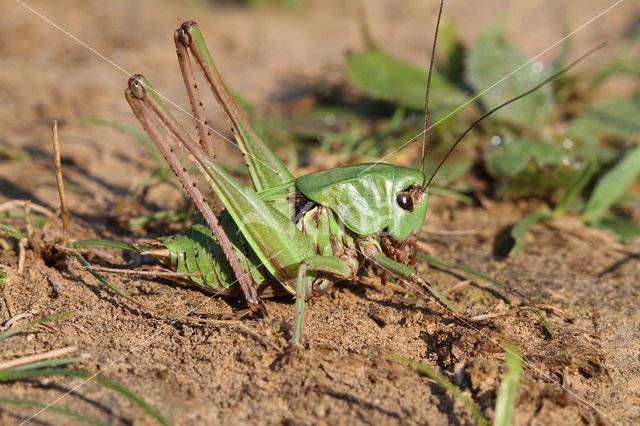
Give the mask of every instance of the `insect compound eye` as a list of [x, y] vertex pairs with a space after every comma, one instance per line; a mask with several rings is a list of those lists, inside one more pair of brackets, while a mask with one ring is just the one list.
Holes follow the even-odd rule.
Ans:
[[398, 193], [396, 199], [397, 203], [402, 209], [410, 212], [414, 210], [414, 205], [413, 200], [409, 192], [403, 191]]
[[135, 75], [129, 79], [128, 84], [132, 94], [137, 98], [141, 99], [144, 98], [144, 85], [142, 81], [143, 76], [139, 75]]

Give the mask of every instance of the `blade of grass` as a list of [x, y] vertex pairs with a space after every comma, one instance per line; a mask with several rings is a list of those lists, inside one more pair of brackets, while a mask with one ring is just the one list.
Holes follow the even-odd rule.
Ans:
[[127, 227], [131, 228], [144, 225], [148, 223], [157, 221], [162, 219], [166, 219], [171, 222], [176, 222], [182, 220], [186, 217], [188, 213], [188, 209], [170, 209], [168, 210], [163, 210], [147, 215], [137, 217], [132, 219], [127, 222]]
[[0, 404], [9, 404], [21, 406], [26, 406], [42, 408], [46, 408], [51, 411], [60, 414], [77, 419], [85, 423], [103, 426], [109, 426], [111, 423], [103, 421], [94, 417], [89, 416], [76, 411], [64, 408], [55, 405], [51, 406], [47, 402], [24, 399], [0, 398]]
[[640, 174], [640, 146], [635, 146], [624, 158], [624, 159], [602, 177], [598, 182], [585, 207], [581, 220], [586, 223], [594, 222], [603, 217], [611, 205], [615, 202], [623, 195], [627, 188]]
[[[514, 292], [526, 300], [526, 298], [514, 290], [509, 284], [488, 276], [463, 265], [458, 265], [446, 262], [443, 261], [432, 256], [422, 252], [418, 252], [417, 256], [422, 259], [434, 265], [449, 269], [457, 269], [477, 278], [481, 279], [499, 288], [509, 291]], [[534, 311], [546, 330], [550, 336], [556, 335], [551, 326], [538, 309], [534, 307]], [[531, 303], [527, 300], [529, 304]]]
[[[30, 216], [33, 225], [37, 227], [45, 225], [49, 219], [44, 216], [37, 214], [31, 213]], [[0, 211], [0, 217], [19, 218], [25, 218], [25, 214], [24, 211]]]
[[525, 232], [530, 226], [536, 223], [547, 219], [551, 219], [553, 215], [551, 211], [545, 207], [537, 211], [526, 216], [517, 223], [512, 229], [510, 233], [511, 237], [516, 241], [514, 245], [509, 252], [509, 256], [514, 256], [518, 254], [522, 248]]
[[21, 232], [17, 230], [16, 229], [4, 224], [0, 224], [0, 233], [2, 233], [10, 237], [12, 237], [19, 240], [20, 239], [25, 237], [25, 235]]
[[64, 312], [58, 313], [42, 317], [19, 326], [12, 328], [4, 333], [0, 334], [0, 340], [7, 338], [23, 331], [30, 328], [35, 325], [44, 323], [72, 316], [75, 313], [66, 311]]
[[[118, 248], [126, 250], [137, 251], [137, 250], [129, 245], [129, 244], [117, 241], [97, 239], [89, 239], [77, 241], [71, 244], [71, 247], [76, 248], [87, 245], [98, 245]], [[96, 271], [88, 271], [95, 277], [114, 291], [121, 296], [129, 300], [132, 300], [131, 296], [114, 284], [103, 275]], [[83, 256], [76, 252], [76, 259], [84, 266], [92, 266]]]
[[609, 217], [606, 217], [592, 224], [595, 227], [608, 229], [614, 232], [623, 242], [629, 240], [636, 238], [640, 236], [640, 224], [635, 223], [613, 216]]
[[76, 248], [87, 245], [95, 245], [108, 246], [123, 249], [125, 250], [138, 251], [129, 245], [129, 244], [117, 241], [98, 239], [88, 239], [86, 240], [82, 240], [76, 241], [71, 244], [71, 247]]
[[445, 196], [467, 204], [472, 204], [474, 199], [461, 193], [456, 191], [444, 188], [434, 187], [433, 186], [429, 188], [429, 193], [432, 195], [436, 195]]
[[589, 182], [595, 171], [597, 162], [593, 160], [588, 163], [588, 164], [572, 183], [567, 190], [561, 199], [556, 205], [552, 213], [552, 218], [555, 219], [559, 218], [566, 210], [580, 192], [586, 185]]
[[487, 425], [487, 421], [478, 407], [473, 401], [462, 393], [462, 391], [441, 374], [430, 367], [420, 362], [407, 358], [395, 353], [390, 353], [390, 358], [395, 361], [417, 370], [421, 374], [426, 376], [437, 382], [440, 386], [450, 393], [456, 398], [460, 400], [471, 412], [478, 425]]
[[3, 157], [14, 160], [27, 160], [31, 158], [31, 154], [27, 151], [22, 149], [5, 145], [0, 145], [0, 157]]
[[83, 360], [83, 357], [66, 357], [62, 358], [59, 358], [43, 360], [20, 365], [3, 369], [0, 369], [0, 371], [18, 371], [33, 370], [48, 367], [54, 367], [80, 362]]
[[446, 262], [443, 261], [425, 253], [419, 251], [418, 257], [425, 260], [430, 263], [439, 266], [449, 269], [457, 269], [467, 273], [475, 277], [479, 278], [496, 286], [503, 289], [510, 289], [511, 286], [503, 282], [476, 271], [468, 267], [462, 265], [458, 265]]
[[64, 369], [34, 369], [36, 370], [18, 371], [6, 370], [0, 371], [0, 379], [6, 380], [9, 379], [16, 379], [40, 376], [48, 376], [79, 377], [92, 380], [106, 387], [116, 391], [135, 403], [150, 415], [156, 419], [161, 425], [169, 425], [169, 422], [160, 415], [158, 411], [146, 402], [139, 396], [124, 386], [116, 382], [102, 376], [78, 370]]
[[504, 342], [502, 345], [505, 351], [505, 364], [506, 370], [498, 389], [493, 426], [511, 426], [513, 417], [515, 409], [515, 401], [518, 385], [519, 385], [522, 371], [522, 361], [521, 354], [517, 346], [510, 342]]
[[[101, 274], [95, 271], [89, 271], [91, 274], [104, 284], [121, 296], [129, 300], [133, 301], [130, 295], [118, 287]], [[76, 259], [84, 266], [92, 266], [81, 254], [76, 254]]]

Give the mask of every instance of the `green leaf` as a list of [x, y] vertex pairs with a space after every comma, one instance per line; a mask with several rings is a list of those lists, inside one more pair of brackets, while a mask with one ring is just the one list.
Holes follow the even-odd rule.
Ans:
[[[48, 218], [37, 214], [31, 213], [30, 216], [33, 226], [41, 226], [47, 223]], [[24, 209], [20, 211], [4, 211], [0, 212], [0, 217], [23, 218], [25, 218], [25, 214]]]
[[511, 230], [510, 234], [515, 241], [515, 243], [509, 253], [510, 256], [514, 256], [518, 254], [522, 247], [525, 231], [532, 225], [536, 223], [553, 217], [552, 213], [548, 208], [543, 208], [526, 216], [517, 223]]
[[[474, 165], [474, 162], [472, 158], [466, 157], [468, 158], [451, 159], [446, 164], [446, 166], [441, 168], [434, 179], [433, 183], [442, 186], [444, 186], [460, 178], [468, 173]], [[432, 157], [428, 157], [425, 161], [424, 172], [426, 176], [430, 176], [438, 165], [439, 161], [438, 162]]]
[[421, 374], [430, 378], [438, 383], [443, 388], [464, 404], [471, 412], [478, 425], [486, 425], [487, 422], [479, 408], [472, 400], [462, 393], [462, 391], [436, 370], [423, 363], [407, 358], [395, 353], [390, 353], [390, 358], [398, 362], [416, 370]]
[[640, 96], [627, 99], [614, 99], [605, 101], [592, 105], [587, 111], [571, 121], [568, 126], [567, 132], [572, 136], [583, 141], [589, 142], [593, 144], [597, 142], [600, 137], [609, 135], [621, 138], [631, 138], [640, 134]]
[[[509, 75], [529, 61], [527, 56], [505, 38], [506, 20], [502, 17], [496, 19], [485, 28], [474, 44], [470, 52], [468, 60], [468, 74], [470, 82], [478, 92], [482, 92], [500, 81], [500, 83], [483, 94], [481, 98], [487, 109], [494, 107], [529, 90], [536, 84], [541, 82], [550, 75], [549, 70], [538, 61], [528, 64], [514, 74]], [[535, 92], [519, 100], [508, 107], [497, 111], [492, 117], [528, 127], [539, 126], [546, 122], [554, 105], [551, 85], [546, 85]], [[501, 81], [505, 76], [509, 77]]]
[[[422, 252], [418, 252], [417, 256], [420, 258], [425, 260], [434, 265], [449, 269], [457, 269], [467, 273], [472, 276], [479, 278], [499, 288], [513, 292], [512, 286], [504, 282], [488, 276], [463, 265], [458, 265], [446, 262]], [[538, 309], [534, 309], [537, 316], [551, 337], [555, 334], [551, 326]], [[516, 292], [521, 298], [522, 295]]]
[[640, 225], [614, 216], [601, 219], [591, 225], [596, 226], [594, 227], [610, 229], [623, 241], [631, 240], [640, 236]]
[[485, 152], [485, 161], [488, 171], [493, 175], [502, 179], [507, 184], [499, 190], [501, 197], [538, 196], [547, 196], [552, 194], [559, 188], [568, 187], [582, 171], [585, 161], [573, 151], [563, 148], [559, 141], [553, 141], [549, 142], [536, 139], [519, 139], [506, 134], [498, 144], [490, 146]]
[[[97, 245], [113, 247], [133, 251], [139, 251], [129, 245], [129, 244], [117, 241], [98, 239], [89, 239], [85, 240], [80, 240], [71, 244], [71, 247], [76, 248], [87, 245]], [[89, 271], [91, 274], [118, 294], [127, 299], [132, 300], [131, 296], [126, 292], [114, 284], [103, 275], [96, 271]], [[81, 255], [77, 252], [76, 256], [77, 260], [84, 266], [91, 266], [89, 262]]]
[[[384, 52], [378, 50], [374, 51], [355, 53], [349, 56], [347, 64], [347, 78], [352, 84], [373, 98], [393, 102], [417, 110], [423, 110], [424, 106], [427, 77], [427, 73], [418, 67], [391, 57]], [[449, 83], [438, 73], [433, 72], [430, 105], [430, 111], [440, 111], [456, 106], [465, 100], [463, 93]]]
[[76, 248], [87, 245], [93, 245], [108, 246], [128, 250], [136, 251], [136, 249], [132, 248], [129, 244], [117, 241], [110, 240], [96, 239], [88, 239], [86, 240], [80, 240], [72, 243], [71, 246], [74, 248]]
[[30, 328], [36, 324], [40, 324], [68, 317], [73, 315], [73, 312], [64, 311], [64, 312], [58, 313], [42, 317], [19, 326], [10, 329], [0, 335], [0, 340], [7, 338], [23, 331]]
[[457, 27], [451, 18], [444, 16], [440, 23], [437, 49], [444, 54], [446, 60], [444, 64], [436, 58], [435, 66], [449, 82], [459, 87], [464, 84], [464, 76], [466, 53], [466, 48], [463, 44]]
[[83, 361], [83, 357], [65, 357], [63, 358], [59, 358], [36, 361], [3, 369], [1, 371], [20, 371], [33, 370], [41, 368], [50, 367], [57, 367], [63, 365], [71, 364]]
[[14, 160], [27, 160], [31, 158], [31, 154], [27, 151], [19, 148], [11, 147], [7, 145], [0, 145], [0, 157], [3, 157]]
[[[114, 284], [100, 273], [96, 271], [89, 271], [93, 276], [106, 285], [118, 294], [123, 297], [129, 300], [132, 300], [131, 296], [127, 293]], [[91, 266], [89, 262], [80, 254], [76, 254], [76, 259], [84, 266]]]
[[[154, 222], [164, 220], [168, 222], [177, 222], [185, 219], [189, 211], [188, 209], [168, 209], [166, 210], [161, 210], [148, 215], [145, 215], [134, 218], [127, 221], [127, 227], [132, 228]], [[131, 249], [131, 247], [122, 247], [120, 248]]]
[[0, 233], [1, 233], [19, 240], [20, 239], [25, 237], [25, 235], [21, 232], [10, 226], [3, 224], [0, 223]]
[[457, 191], [446, 188], [443, 188], [435, 186], [429, 186], [429, 195], [436, 195], [448, 197], [467, 204], [472, 204], [474, 199]]
[[24, 399], [0, 398], [0, 404], [9, 404], [21, 406], [26, 406], [42, 408], [47, 410], [53, 412], [77, 419], [86, 424], [92, 424], [102, 426], [107, 426], [112, 423], [104, 422], [99, 419], [92, 417], [76, 411], [60, 407], [56, 405], [51, 405], [51, 403], [47, 402]]
[[587, 223], [594, 222], [603, 217], [612, 204], [616, 202], [624, 193], [629, 185], [640, 175], [640, 146], [636, 146], [625, 156], [623, 160], [601, 178], [598, 182], [585, 207], [584, 212], [581, 217], [582, 221]]
[[95, 381], [108, 388], [115, 390], [144, 409], [150, 415], [156, 419], [161, 425], [169, 425], [169, 422], [160, 415], [157, 410], [147, 403], [139, 396], [124, 386], [118, 383], [99, 375], [77, 370], [63, 369], [33, 369], [35, 370], [19, 371], [4, 370], [0, 371], [0, 379], [16, 379], [43, 376], [65, 376], [80, 377]]
[[589, 90], [592, 91], [594, 90], [604, 82], [611, 77], [618, 74], [628, 74], [638, 76], [640, 76], [640, 65], [635, 61], [628, 62], [615, 62], [608, 65], [600, 70], [597, 75], [592, 81], [589, 85]]
[[580, 192], [590, 180], [594, 173], [596, 168], [596, 161], [592, 159], [569, 187], [559, 202], [558, 202], [553, 210], [553, 218], [557, 218], [562, 215]]
[[486, 159], [488, 168], [491, 173], [498, 176], [515, 177], [522, 173], [530, 162], [532, 162], [539, 167], [561, 164], [566, 161], [567, 151], [562, 151], [559, 147], [561, 144], [554, 141], [548, 142], [535, 139], [514, 139], [510, 137], [504, 137], [503, 141], [496, 145], [492, 145], [487, 151]]
[[520, 381], [522, 370], [522, 359], [521, 354], [517, 346], [510, 342], [504, 342], [502, 345], [505, 351], [505, 366], [506, 370], [498, 389], [495, 409], [494, 426], [511, 426], [513, 417], [515, 409], [515, 400], [517, 391]]

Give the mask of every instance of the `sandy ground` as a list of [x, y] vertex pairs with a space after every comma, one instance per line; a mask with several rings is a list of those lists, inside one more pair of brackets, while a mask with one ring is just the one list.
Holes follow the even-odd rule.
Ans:
[[[265, 320], [240, 323], [204, 323], [184, 314], [230, 312], [241, 305], [160, 280], [114, 277], [114, 281], [133, 296], [135, 304], [117, 296], [63, 257], [46, 253], [43, 261], [28, 249], [25, 276], [10, 279], [3, 290], [2, 321], [24, 312], [28, 319], [68, 310], [76, 316], [0, 341], [2, 361], [74, 344], [89, 358], [77, 366], [125, 384], [145, 398], [173, 423], [418, 424], [466, 424], [474, 421], [464, 407], [434, 383], [390, 359], [391, 351], [438, 368], [472, 397], [490, 419], [505, 357], [499, 343], [508, 338], [520, 347], [526, 364], [516, 403], [517, 424], [636, 423], [640, 420], [639, 266], [637, 256], [621, 251], [609, 234], [585, 228], [572, 219], [532, 228], [521, 256], [505, 259], [502, 244], [507, 228], [539, 205], [534, 202], [487, 202], [471, 207], [433, 196], [427, 223], [428, 229], [476, 231], [466, 235], [438, 235], [424, 231], [421, 236], [438, 258], [466, 265], [514, 285], [537, 301], [565, 313], [546, 312], [558, 335], [550, 340], [530, 311], [517, 309], [475, 330], [453, 321], [433, 303], [412, 300], [369, 279], [338, 284], [327, 296], [309, 301], [303, 358], [282, 367], [278, 361], [291, 336], [293, 305], [289, 298], [265, 301], [270, 315]], [[75, 123], [77, 117], [90, 116], [136, 124], [122, 96], [128, 73], [145, 72], [160, 92], [184, 108], [186, 103], [172, 45], [171, 32], [185, 19], [197, 19], [227, 81], [262, 111], [274, 110], [273, 99], [341, 69], [348, 51], [361, 48], [357, 2], [309, 1], [300, 9], [240, 8], [229, 2], [90, 1], [26, 2], [40, 17], [16, 1], [4, 0], [0, 22], [0, 145], [29, 152], [30, 159], [0, 157], [0, 202], [24, 198], [55, 211], [58, 205], [48, 123], [53, 119], [61, 120], [62, 159], [72, 217], [71, 239], [101, 237], [124, 241], [148, 236], [127, 231], [117, 224], [119, 201], [154, 171], [152, 162], [142, 145], [112, 129]], [[507, 16], [509, 36], [532, 56], [560, 40], [566, 28], [576, 29], [615, 2], [611, 1], [490, 1], [475, 2], [449, 1], [446, 12], [460, 25], [468, 41], [498, 12]], [[52, 401], [71, 390], [58, 404], [114, 423], [143, 424], [152, 422], [136, 405], [94, 383], [59, 378], [0, 383], [0, 396]], [[423, 65], [432, 35], [436, 2], [372, 1], [360, 3], [382, 48]], [[627, 0], [577, 33], [573, 39], [574, 52], [581, 52], [607, 39], [611, 46], [583, 66], [602, 64], [640, 22], [640, 5]], [[475, 280], [447, 293], [467, 314], [506, 313], [505, 298], [491, 296], [494, 290]], [[143, 213], [184, 205], [184, 198], [174, 185], [162, 184], [137, 199], [136, 209]], [[443, 292], [460, 283], [466, 277], [420, 264], [417, 269]], [[30, 417], [37, 409], [0, 405], [0, 424], [16, 424]], [[127, 264], [118, 251], [91, 252], [91, 260], [114, 265]], [[74, 423], [48, 410], [31, 420], [43, 424]], [[19, 261], [16, 250], [3, 250], [0, 263], [15, 269]], [[240, 161], [238, 153], [222, 142], [218, 152], [227, 162]], [[46, 234], [43, 246], [50, 246], [61, 233], [57, 222]], [[632, 81], [623, 78], [608, 87], [611, 92], [625, 92]], [[97, 51], [93, 53], [48, 23], [45, 18]], [[211, 122], [225, 133], [227, 126], [219, 114]], [[540, 59], [549, 61], [558, 52], [554, 49]]]

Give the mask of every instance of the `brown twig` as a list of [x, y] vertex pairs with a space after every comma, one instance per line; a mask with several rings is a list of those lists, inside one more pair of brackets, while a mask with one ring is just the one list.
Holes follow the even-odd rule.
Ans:
[[26, 247], [28, 242], [28, 238], [21, 238], [18, 245], [19, 247], [19, 254], [18, 267], [17, 274], [21, 276], [24, 272], [25, 263], [26, 255]]
[[13, 302], [12, 298], [9, 291], [9, 285], [11, 281], [11, 277], [4, 281], [4, 283], [2, 287], [3, 289], [3, 296], [8, 313], [9, 318], [12, 318], [14, 316], [16, 311]]
[[68, 241], [69, 215], [68, 207], [66, 202], [61, 165], [57, 122], [55, 119], [52, 124], [54, 159], [56, 174], [57, 185], [63, 220], [63, 240], [62, 245], [67, 245]]
[[4, 330], [5, 329], [10, 329], [14, 327], [18, 321], [29, 316], [30, 315], [24, 312], [23, 313], [17, 314], [8, 319], [3, 325]]
[[26, 226], [27, 232], [29, 239], [32, 239], [34, 235], [34, 229], [31, 222], [31, 201], [29, 200], [24, 200], [23, 206], [25, 217]]
[[44, 273], [49, 283], [53, 289], [56, 295], [58, 295], [62, 292], [64, 288], [61, 283], [57, 280], [49, 270], [45, 270]]
[[34, 250], [34, 252], [37, 258], [41, 258], [40, 242], [41, 236], [40, 234], [36, 232], [32, 224], [31, 217], [31, 200], [24, 200], [24, 209], [25, 219], [28, 237]]
[[58, 349], [57, 349], [42, 353], [26, 356], [20, 358], [7, 361], [0, 363], [0, 370], [14, 367], [30, 363], [47, 359], [51, 359], [63, 356], [77, 351], [77, 345], [73, 345]]
[[59, 207], [52, 216], [51, 215], [45, 224], [42, 228], [42, 231], [39, 233], [42, 235], [46, 235], [49, 229], [53, 223], [57, 220], [61, 213], [61, 209]]
[[126, 269], [112, 268], [96, 266], [85, 266], [75, 265], [74, 268], [87, 271], [114, 273], [128, 275], [151, 276], [156, 276], [183, 277], [202, 276], [201, 272], [187, 272], [181, 273], [182, 272], [165, 271], [154, 271], [136, 270]]
[[556, 314], [560, 316], [566, 320], [571, 321], [572, 319], [569, 315], [559, 308], [548, 304], [534, 304], [535, 308], [536, 308], [549, 311]]

